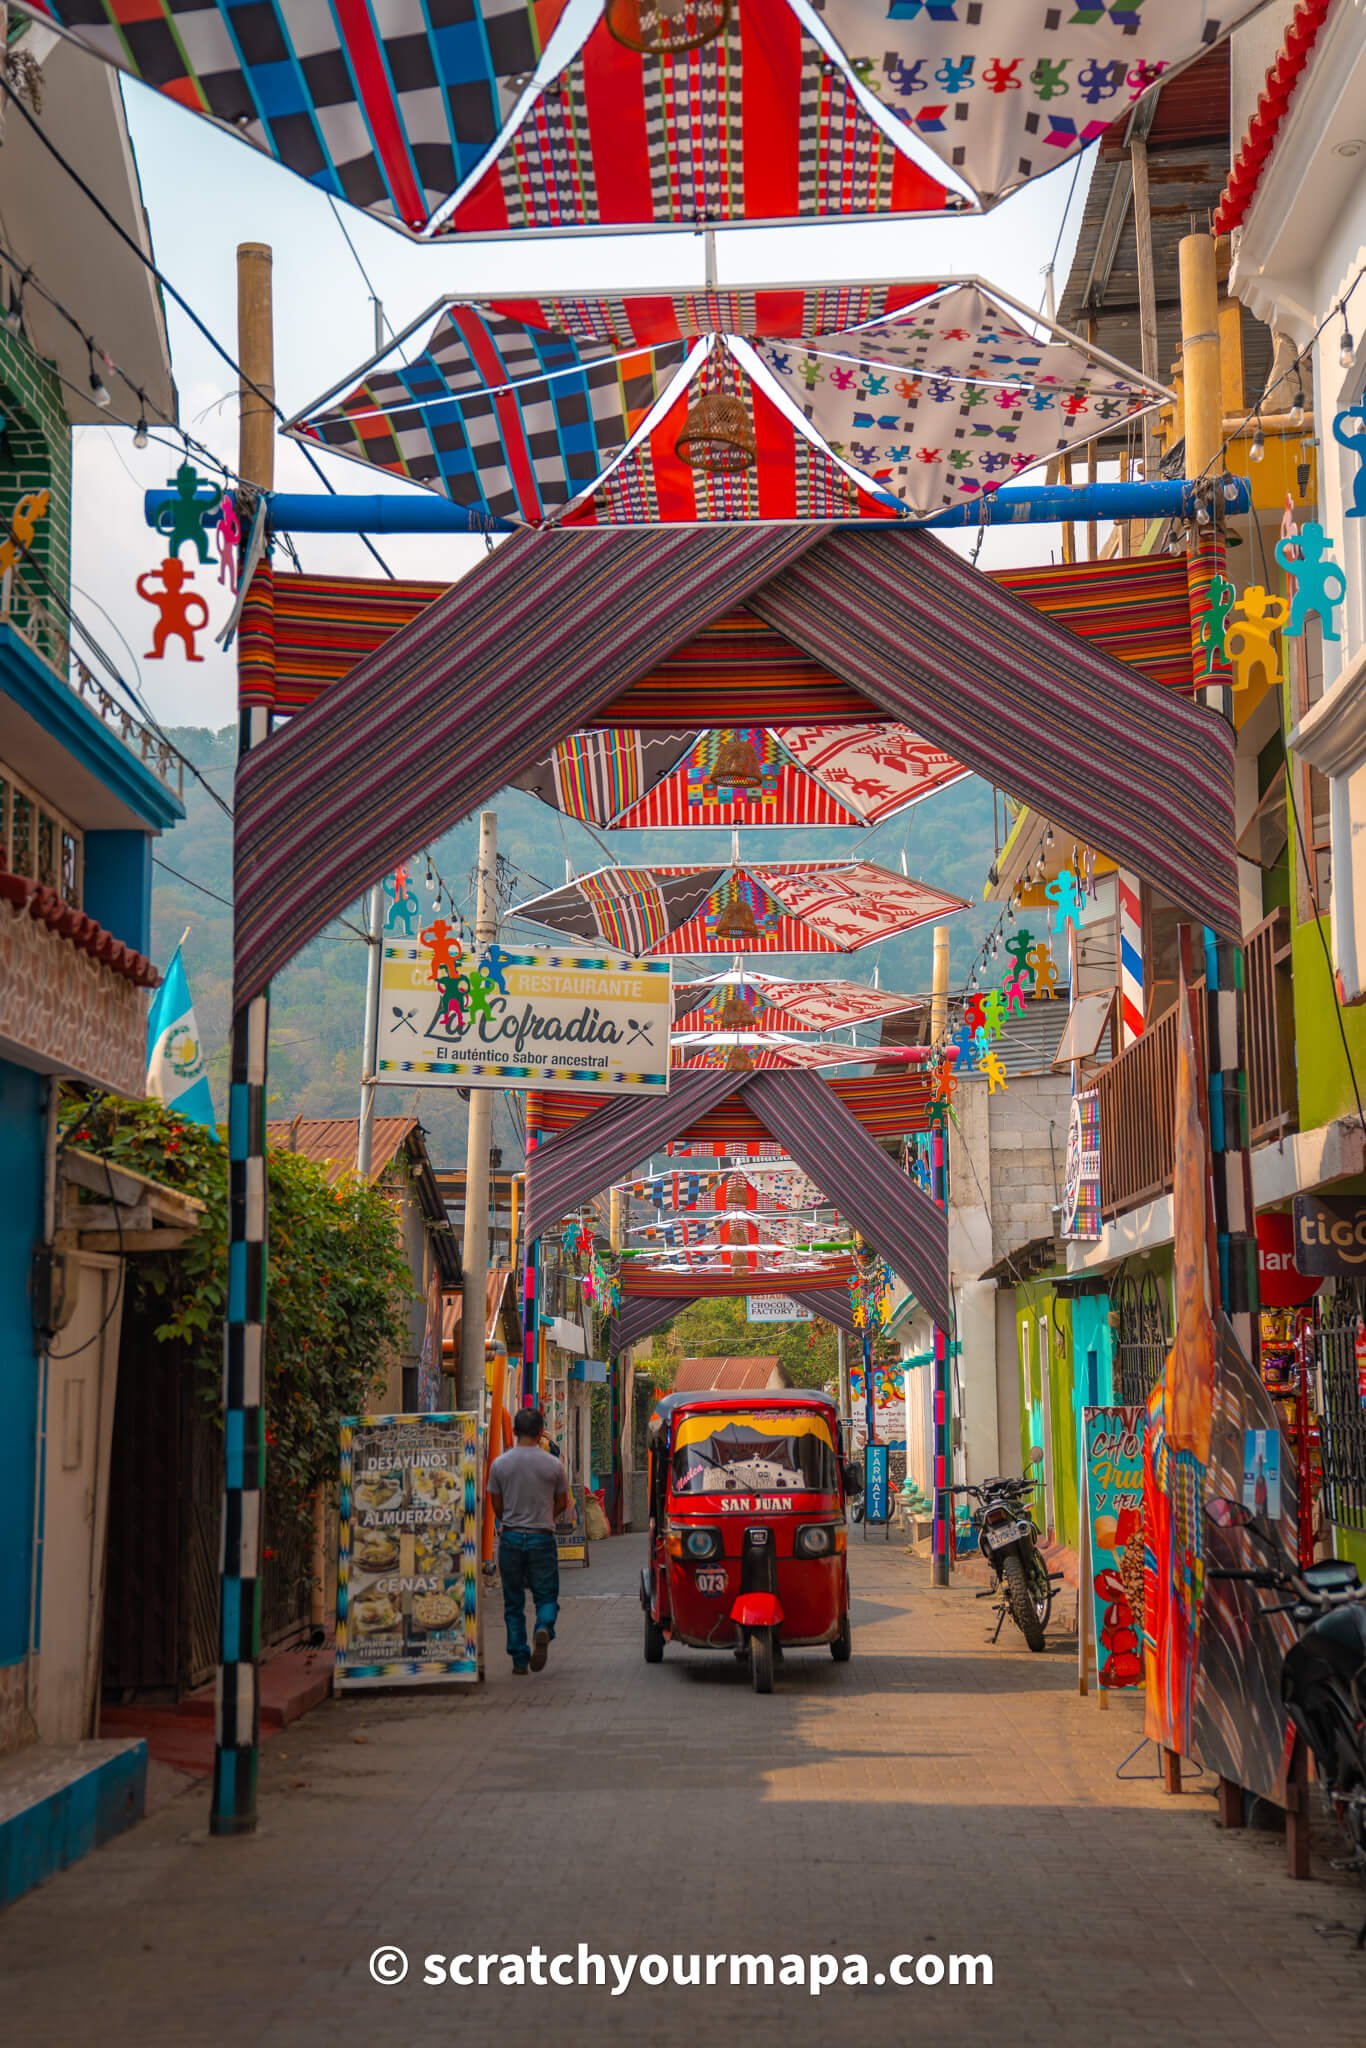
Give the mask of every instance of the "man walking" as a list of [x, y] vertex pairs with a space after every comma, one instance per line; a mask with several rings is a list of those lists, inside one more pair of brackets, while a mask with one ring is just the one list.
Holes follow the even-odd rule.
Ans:
[[[569, 1487], [566, 1465], [542, 1447], [544, 1416], [538, 1408], [522, 1408], [514, 1415], [514, 1447], [496, 1459], [489, 1470], [488, 1493], [501, 1526], [498, 1558], [503, 1591], [508, 1650], [515, 1676], [544, 1668], [558, 1613], [559, 1579], [555, 1521], [568, 1505]], [[534, 1640], [529, 1646], [524, 1603], [529, 1590], [535, 1609]]]

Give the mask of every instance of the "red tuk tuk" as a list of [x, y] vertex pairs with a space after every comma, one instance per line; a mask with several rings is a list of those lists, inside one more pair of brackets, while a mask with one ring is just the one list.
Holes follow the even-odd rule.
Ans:
[[862, 1487], [858, 1466], [843, 1461], [837, 1407], [825, 1394], [781, 1388], [763, 1393], [675, 1393], [659, 1400], [649, 1421], [649, 1561], [642, 1575], [645, 1661], [660, 1663], [666, 1641], [748, 1657], [755, 1691], [772, 1692], [775, 1653], [794, 1646], [828, 1645], [835, 1662], [851, 1657], [845, 1514], [846, 1493]]

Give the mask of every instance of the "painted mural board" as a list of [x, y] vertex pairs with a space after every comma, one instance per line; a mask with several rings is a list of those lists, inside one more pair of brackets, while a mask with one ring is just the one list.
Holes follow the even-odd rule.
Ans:
[[478, 1423], [473, 1414], [449, 1413], [369, 1415], [343, 1419], [340, 1432], [341, 1474], [335, 1681], [337, 1688], [470, 1682], [478, 1679]]
[[422, 1085], [652, 1094], [667, 1092], [672, 1011], [670, 961], [490, 947], [475, 955], [424, 934], [415, 939], [386, 937], [382, 943], [381, 986], [374, 1069], [379, 1081]]
[[1143, 1447], [1147, 1413], [1141, 1404], [1083, 1409], [1083, 1483], [1086, 1501], [1085, 1594], [1089, 1602], [1100, 1687], [1105, 1690], [1128, 1689], [1143, 1684]]

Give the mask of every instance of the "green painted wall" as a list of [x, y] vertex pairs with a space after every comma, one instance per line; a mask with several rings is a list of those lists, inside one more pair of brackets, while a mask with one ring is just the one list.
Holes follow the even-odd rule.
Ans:
[[0, 412], [6, 422], [0, 442], [0, 523], [6, 531], [15, 505], [25, 492], [46, 487], [51, 494], [47, 517], [37, 524], [31, 552], [43, 574], [31, 567], [22, 572], [34, 595], [53, 610], [55, 630], [38, 635], [44, 653], [64, 668], [65, 605], [69, 599], [72, 459], [70, 426], [64, 408], [61, 382], [56, 372], [33, 353], [25, 340], [0, 324]]
[[1323, 944], [1313, 921], [1292, 927], [1292, 956], [1297, 1085], [1300, 1129], [1309, 1130], [1355, 1111], [1353, 1087], [1338, 1021], [1339, 1015], [1357, 1073], [1366, 1090], [1366, 1006], [1339, 1010]]

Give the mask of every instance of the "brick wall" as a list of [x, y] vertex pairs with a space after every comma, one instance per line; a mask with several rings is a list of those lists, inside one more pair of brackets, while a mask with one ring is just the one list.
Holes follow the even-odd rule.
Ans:
[[[54, 370], [36, 356], [25, 339], [0, 325], [0, 412], [5, 418], [5, 432], [0, 444], [0, 523], [6, 528], [17, 501], [27, 491], [46, 487], [51, 492], [47, 517], [38, 525], [31, 552], [53, 586], [53, 597], [32, 569], [22, 572], [36, 595], [52, 607], [58, 627], [64, 630], [70, 578], [72, 462], [71, 430], [65, 409], [62, 383]], [[40, 632], [34, 636], [48, 657], [64, 669], [65, 656], [59, 632]]]

